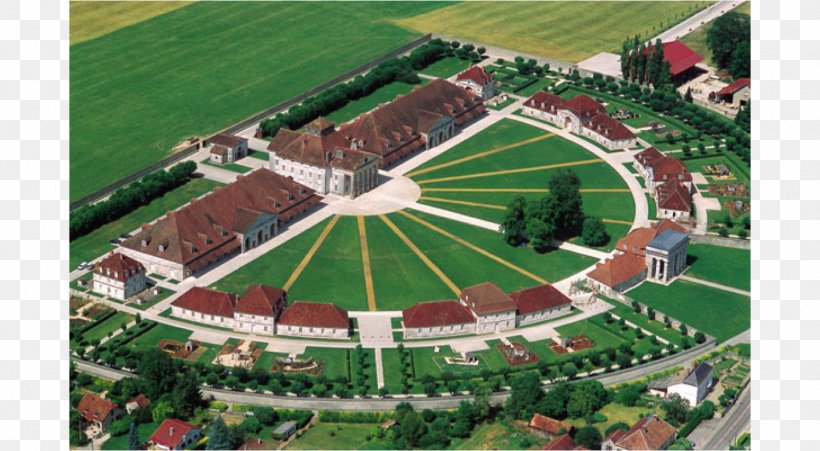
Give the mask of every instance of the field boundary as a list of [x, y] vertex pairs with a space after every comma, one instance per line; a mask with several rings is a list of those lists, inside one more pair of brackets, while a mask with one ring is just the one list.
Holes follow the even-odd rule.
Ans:
[[85, 205], [100, 200], [117, 190], [131, 183], [156, 170], [162, 169], [194, 154], [214, 135], [220, 133], [227, 133], [232, 134], [242, 130], [253, 124], [300, 103], [308, 98], [371, 69], [384, 61], [396, 57], [413, 49], [431, 40], [432, 34], [427, 34], [392, 51], [382, 55], [358, 67], [320, 85], [282, 102], [222, 130], [216, 132], [194, 144], [149, 166], [134, 173], [95, 192], [70, 203], [70, 213]]

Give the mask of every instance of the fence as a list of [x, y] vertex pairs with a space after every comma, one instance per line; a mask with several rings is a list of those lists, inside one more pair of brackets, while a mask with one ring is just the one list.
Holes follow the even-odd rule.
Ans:
[[732, 248], [750, 250], [751, 246], [751, 241], [732, 238], [726, 238], [717, 236], [705, 235], [702, 236], [698, 235], [691, 235], [690, 238], [691, 243], [696, 244], [704, 244]]
[[[396, 57], [413, 49], [431, 40], [432, 36], [427, 34], [386, 54], [380, 56], [352, 70], [292, 98], [277, 104], [261, 112], [239, 122], [219, 132], [232, 134], [245, 129], [252, 125], [277, 113], [285, 110], [333, 86], [369, 70], [386, 60]], [[192, 155], [201, 148], [202, 143], [207, 142], [214, 134], [172, 155], [103, 188], [70, 204], [70, 211], [74, 211], [86, 204], [100, 200], [118, 189], [131, 183], [154, 171], [164, 168]]]

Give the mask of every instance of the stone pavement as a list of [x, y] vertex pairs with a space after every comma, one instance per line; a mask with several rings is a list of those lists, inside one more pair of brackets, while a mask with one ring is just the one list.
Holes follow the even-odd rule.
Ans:
[[730, 292], [741, 295], [746, 296], [751, 296], [750, 292], [721, 284], [716, 283], [689, 276], [684, 274], [678, 277], [682, 280], [685, 280], [690, 282], [718, 289], [724, 291]]

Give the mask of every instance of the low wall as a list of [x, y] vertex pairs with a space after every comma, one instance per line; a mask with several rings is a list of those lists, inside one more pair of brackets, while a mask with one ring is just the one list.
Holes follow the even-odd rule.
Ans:
[[704, 244], [732, 248], [750, 250], [751, 248], [751, 240], [745, 240], [706, 235], [694, 235], [690, 235], [690, 242], [694, 244]]

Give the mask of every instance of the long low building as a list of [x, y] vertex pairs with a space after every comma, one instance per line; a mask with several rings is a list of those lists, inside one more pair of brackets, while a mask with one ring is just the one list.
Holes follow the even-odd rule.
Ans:
[[223, 187], [218, 187], [204, 197], [192, 200], [189, 204], [175, 211], [171, 211], [154, 223], [143, 225], [140, 231], [122, 243], [119, 251], [139, 262], [151, 273], [179, 280], [204, 271], [235, 255], [254, 248], [278, 234], [280, 225], [302, 215], [322, 200], [312, 189], [266, 169], [259, 169], [244, 175], [240, 175], [235, 182]]
[[633, 165], [640, 175], [644, 177], [647, 188], [657, 203], [657, 217], [683, 221], [689, 219], [692, 208], [692, 193], [695, 188], [692, 175], [684, 164], [676, 158], [665, 155], [653, 146], [635, 154]]
[[402, 311], [403, 318], [404, 338], [408, 339], [415, 338], [436, 337], [469, 334], [473, 334], [476, 330], [476, 319], [467, 307], [455, 300], [448, 300], [444, 301], [438, 301], [418, 303]]
[[347, 311], [331, 303], [321, 303], [297, 301], [287, 308], [280, 317], [277, 329], [277, 334], [282, 335], [319, 338], [346, 339], [350, 336], [351, 323]]

